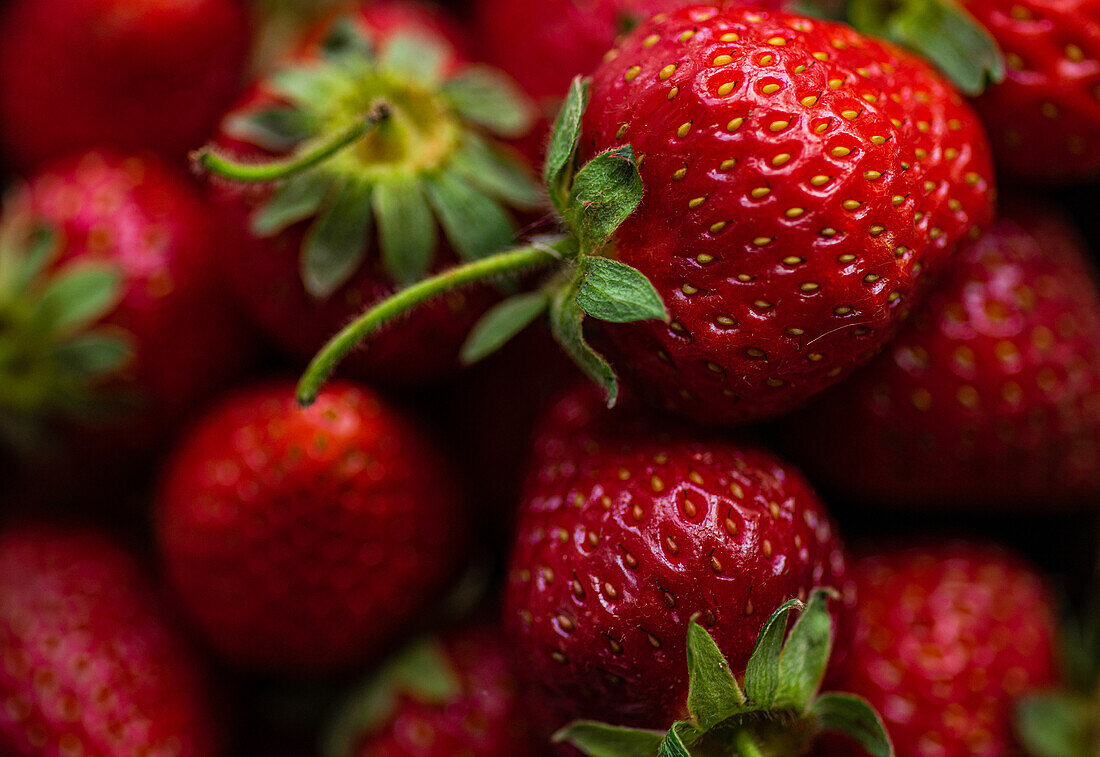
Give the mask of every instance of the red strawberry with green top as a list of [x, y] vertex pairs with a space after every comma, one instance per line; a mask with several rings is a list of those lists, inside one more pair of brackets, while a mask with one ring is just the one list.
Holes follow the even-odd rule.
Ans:
[[237, 94], [250, 44], [243, 0], [163, 0], [159, 2], [134, 2], [130, 0], [13, 0], [0, 15], [0, 140], [10, 162], [27, 169], [74, 151], [109, 144], [125, 150], [152, 149], [176, 161], [209, 136], [221, 112]]
[[663, 427], [626, 408], [608, 412], [593, 388], [567, 395], [553, 407], [538, 433], [509, 568], [505, 597], [505, 627], [520, 664], [517, 670], [535, 695], [537, 708], [559, 725], [578, 716], [636, 727], [665, 729], [684, 712], [689, 677], [682, 663], [690, 619], [697, 617], [728, 660], [728, 671], [744, 672], [764, 623], [787, 599], [811, 597], [817, 587], [832, 587], [844, 595], [836, 604], [847, 609], [855, 600], [846, 574], [845, 557], [833, 524], [819, 499], [799, 473], [766, 452], [722, 441], [692, 438], [679, 428]]
[[[571, 90], [549, 150], [544, 177], [567, 234], [445, 272], [370, 310], [331, 341], [306, 374], [299, 393], [305, 402], [343, 355], [411, 305], [483, 278], [540, 266], [555, 269], [541, 290], [506, 301], [478, 326], [466, 355], [479, 357], [547, 310], [557, 340], [614, 401], [617, 385], [613, 365], [629, 372], [640, 393], [685, 416], [709, 424], [741, 423], [772, 417], [792, 410], [866, 362], [891, 339], [910, 306], [924, 291], [922, 281], [939, 273], [959, 240], [991, 220], [991, 173], [988, 148], [976, 118], [957, 92], [920, 59], [840, 25], [776, 12], [695, 5], [659, 15], [629, 34], [594, 74], [590, 89], [578, 80]], [[587, 314], [605, 322], [610, 363], [590, 348], [581, 325]]]
[[[843, 688], [866, 698], [881, 713], [899, 754], [915, 757], [1001, 757], [1023, 754], [1012, 735], [1013, 705], [1024, 693], [1045, 689], [1056, 681], [1054, 600], [1041, 578], [1020, 560], [1000, 550], [965, 543], [888, 550], [855, 562], [853, 573], [859, 592], [856, 628]], [[863, 754], [862, 750], [837, 743], [822, 755]]]
[[454, 577], [467, 548], [462, 499], [452, 472], [431, 441], [418, 428], [371, 391], [349, 384], [335, 384], [308, 410], [297, 407], [290, 383], [273, 383], [231, 396], [210, 412], [184, 440], [167, 465], [156, 506], [156, 530], [161, 559], [188, 612], [208, 642], [232, 663], [258, 669], [310, 674], [356, 666], [377, 657], [421, 618]]
[[215, 262], [223, 247], [213, 209], [184, 179], [151, 156], [129, 156], [98, 150], [48, 165], [31, 178], [8, 209], [7, 228], [0, 245], [4, 271], [0, 285], [0, 424], [18, 445], [41, 440], [52, 427], [70, 428], [74, 421], [111, 433], [112, 445], [96, 439], [97, 455], [123, 455], [162, 440], [187, 413], [241, 371], [250, 353], [244, 329], [218, 283]]
[[160, 599], [148, 579], [149, 571], [108, 538], [91, 531], [39, 526], [23, 526], [5, 531], [0, 537], [0, 700], [0, 753], [17, 757], [44, 755], [99, 755], [118, 757], [141, 754], [170, 754], [182, 757], [212, 757], [224, 753], [213, 699], [197, 658], [187, 647], [160, 606]]
[[999, 166], [1012, 178], [1058, 182], [1090, 181], [1100, 177], [1100, 34], [1100, 7], [1088, 0], [965, 0], [962, 5], [986, 28], [1003, 51], [1005, 59], [1005, 80], [989, 87], [975, 103], [989, 131]]
[[1066, 506], [1088, 507], [1100, 489], [1100, 294], [1077, 231], [1061, 214], [1030, 199], [1009, 202], [992, 230], [960, 255], [940, 286], [893, 345], [868, 368], [826, 396], [805, 414], [791, 418], [789, 436], [812, 471], [845, 495], [890, 504], [1041, 507]]
[[350, 699], [331, 729], [324, 753], [330, 757], [521, 757], [531, 757], [540, 753], [527, 729], [518, 702], [518, 686], [498, 632], [486, 626], [474, 626], [449, 632], [442, 638], [415, 643], [373, 673], [369, 682]]
[[[440, 10], [413, 3], [383, 2], [354, 5], [308, 32], [300, 49], [263, 78], [227, 118], [214, 148], [198, 154], [201, 167], [231, 181], [217, 181], [217, 194], [242, 232], [237, 254], [223, 258], [227, 276], [242, 303], [280, 349], [296, 357], [307, 358], [356, 313], [427, 274], [463, 259], [475, 259], [509, 246], [519, 226], [511, 210], [539, 205], [539, 194], [526, 165], [496, 138], [525, 133], [531, 120], [530, 109], [512, 83], [493, 70], [470, 64], [459, 46], [459, 32]], [[353, 357], [355, 375], [392, 383], [429, 381], [455, 369], [464, 334], [498, 297], [489, 286], [457, 292], [410, 315], [402, 327], [382, 336], [377, 349]]]
[[581, 143], [582, 160], [630, 144], [640, 159], [646, 193], [638, 210], [616, 232], [611, 249], [619, 260], [643, 272], [663, 298], [671, 320], [608, 327], [612, 362], [627, 366], [639, 384], [661, 403], [706, 423], [750, 421], [781, 414], [843, 378], [891, 339], [901, 316], [918, 293], [921, 276], [938, 273], [962, 235], [989, 220], [991, 174], [985, 140], [975, 117], [956, 92], [924, 64], [888, 44], [866, 38], [840, 25], [762, 11], [689, 8], [645, 24], [624, 40], [595, 75]]

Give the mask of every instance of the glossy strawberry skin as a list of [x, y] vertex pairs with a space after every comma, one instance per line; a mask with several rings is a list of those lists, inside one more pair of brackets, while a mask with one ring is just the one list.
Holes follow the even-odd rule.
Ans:
[[0, 749], [5, 755], [24, 756], [73, 754], [126, 755], [163, 752], [186, 757], [211, 757], [223, 753], [212, 700], [199, 663], [164, 614], [145, 570], [131, 556], [105, 537], [90, 531], [23, 526], [0, 535], [0, 660], [0, 697], [6, 704], [0, 712]]
[[1060, 214], [1030, 200], [1007, 203], [1002, 217], [988, 234], [960, 254], [953, 269], [889, 350], [849, 382], [827, 395], [804, 415], [791, 418], [790, 435], [810, 470], [845, 494], [882, 503], [924, 506], [936, 505], [1049, 507], [1053, 505], [1088, 506], [1100, 485], [1100, 295], [1075, 228]]
[[999, 165], [1009, 178], [1057, 183], [1088, 181], [1100, 176], [1100, 22], [1100, 5], [1092, 0], [965, 0], [963, 6], [985, 26], [1003, 51], [1006, 59], [1006, 80], [990, 87], [975, 103], [987, 127]]
[[309, 410], [298, 409], [290, 382], [256, 387], [230, 397], [210, 412], [183, 442], [167, 465], [156, 507], [157, 537], [164, 566], [190, 615], [209, 642], [229, 661], [250, 668], [308, 674], [355, 666], [380, 655], [397, 636], [406, 633], [455, 575], [466, 547], [461, 495], [447, 464], [420, 431], [370, 391], [343, 382], [332, 385]]
[[537, 436], [506, 585], [505, 626], [520, 663], [517, 669], [533, 689], [537, 708], [555, 719], [555, 727], [578, 717], [658, 729], [684, 714], [687, 680], [684, 656], [687, 621], [698, 613], [738, 673], [742, 672], [764, 621], [784, 600], [805, 595], [815, 586], [831, 586], [843, 592], [846, 604], [854, 601], [846, 575], [844, 554], [829, 516], [802, 476], [766, 452], [719, 441], [694, 441], [676, 429], [665, 429], [624, 408], [608, 413], [593, 389], [567, 395], [551, 409]]
[[452, 757], [457, 754], [475, 757], [530, 757], [540, 753], [526, 730], [518, 699], [518, 686], [498, 630], [475, 626], [451, 634], [441, 642], [448, 664], [458, 680], [460, 692], [445, 704], [427, 703], [407, 694], [401, 696], [395, 711], [379, 729], [361, 739], [355, 747], [354, 757]]
[[30, 168], [67, 153], [106, 144], [125, 150], [152, 149], [178, 162], [210, 135], [220, 113], [237, 93], [249, 47], [246, 8], [240, 0], [197, 0], [139, 3], [128, 0], [20, 0], [8, 4], [0, 21], [0, 134], [8, 158], [20, 168]]
[[846, 27], [775, 12], [689, 7], [645, 24], [628, 36], [595, 73], [582, 138], [582, 160], [608, 149], [630, 145], [644, 160], [641, 173], [647, 191], [639, 209], [614, 235], [616, 256], [648, 275], [672, 315], [669, 325], [653, 321], [608, 327], [612, 361], [632, 373], [641, 389], [662, 405], [705, 423], [741, 423], [783, 414], [846, 376], [888, 342], [927, 278], [939, 272], [961, 236], [991, 218], [989, 151], [976, 119], [959, 95], [925, 64], [886, 43], [864, 38]]
[[475, 26], [480, 36], [486, 61], [510, 74], [532, 97], [559, 103], [564, 97], [574, 76], [587, 74], [596, 69], [619, 35], [632, 26], [676, 5], [687, 5], [689, 0], [480, 0], [475, 7]]
[[122, 272], [121, 300], [103, 322], [120, 329], [129, 340], [135, 357], [117, 383], [138, 402], [138, 415], [116, 423], [119, 433], [133, 437], [128, 446], [162, 440], [168, 430], [247, 367], [252, 353], [248, 331], [220, 285], [216, 262], [225, 250], [214, 208], [182, 177], [153, 155], [129, 156], [105, 150], [95, 150], [49, 164], [29, 179], [24, 195], [34, 217], [54, 230], [63, 246], [58, 262], [107, 262]]
[[[230, 227], [240, 230], [236, 254], [222, 258], [225, 277], [241, 304], [278, 349], [305, 363], [338, 331], [363, 310], [395, 293], [398, 287], [383, 270], [376, 244], [370, 246], [366, 263], [348, 283], [323, 300], [312, 297], [303, 286], [300, 273], [300, 252], [310, 224], [300, 223], [271, 238], [259, 238], [249, 233], [251, 215], [270, 198], [270, 191], [217, 182], [214, 195], [230, 220]], [[351, 353], [341, 369], [347, 376], [394, 385], [429, 382], [457, 369], [459, 350], [470, 330], [497, 298], [490, 287], [473, 287], [441, 296], [417, 308], [396, 326], [382, 330], [366, 348]], [[354, 6], [357, 21], [373, 32], [379, 45], [392, 35], [419, 35], [439, 42], [445, 52], [444, 70], [452, 74], [468, 62], [463, 32], [446, 14], [427, 5], [404, 2], [379, 2]], [[265, 160], [269, 154], [222, 131], [216, 144], [242, 160]], [[327, 19], [308, 32], [292, 60], [310, 60], [319, 56], [319, 44], [332, 22]], [[239, 113], [260, 110], [280, 103], [260, 83], [232, 110]], [[458, 258], [441, 236], [435, 269], [439, 271], [456, 263]]]
[[[847, 677], [839, 688], [865, 697], [882, 715], [898, 755], [949, 757], [1008, 757], [1019, 753], [1012, 739], [1012, 701], [1027, 690], [1042, 690], [1056, 681], [1054, 600], [1044, 583], [1028, 566], [1001, 550], [959, 543], [894, 550], [863, 558], [852, 565], [860, 599]], [[830, 755], [863, 755], [856, 747], [838, 744], [826, 752]]]

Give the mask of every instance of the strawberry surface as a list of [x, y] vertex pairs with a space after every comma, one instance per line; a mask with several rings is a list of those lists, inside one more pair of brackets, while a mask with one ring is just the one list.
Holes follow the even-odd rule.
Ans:
[[999, 166], [1013, 179], [1059, 183], [1088, 181], [1100, 177], [1100, 3], [1090, 0], [966, 0], [961, 4], [989, 31], [1005, 55], [1006, 80], [989, 87], [975, 103], [989, 131]]
[[246, 10], [241, 0], [164, 0], [154, 3], [129, 0], [20, 0], [6, 4], [0, 23], [0, 137], [10, 162], [27, 169], [70, 152], [107, 144], [127, 150], [152, 149], [177, 162], [209, 136], [221, 112], [237, 93], [249, 47]]
[[336, 384], [309, 410], [297, 407], [291, 383], [276, 383], [253, 388], [227, 399], [204, 418], [170, 459], [156, 505], [157, 539], [167, 573], [204, 637], [228, 660], [246, 667], [308, 674], [356, 666], [383, 653], [389, 644], [408, 630], [454, 577], [466, 547], [460, 492], [446, 462], [423, 433], [371, 391], [348, 384]]
[[61, 755], [101, 755], [115, 757], [143, 754], [172, 754], [181, 757], [212, 757], [223, 753], [213, 702], [198, 659], [184, 644], [148, 582], [148, 571], [112, 541], [92, 531], [25, 526], [7, 530], [0, 538], [0, 661], [0, 701], [0, 753], [16, 756]]
[[1010, 202], [992, 230], [962, 253], [937, 290], [886, 354], [802, 415], [791, 418], [790, 435], [811, 470], [845, 494], [882, 503], [1047, 507], [1054, 505], [1089, 506], [1100, 484], [1100, 295], [1076, 229], [1060, 213], [1031, 200]]
[[[844, 554], [829, 515], [802, 475], [766, 452], [721, 441], [697, 441], [624, 408], [608, 412], [593, 389], [568, 394], [553, 407], [538, 432], [506, 585], [505, 625], [519, 662], [518, 671], [534, 692], [537, 707], [556, 727], [576, 717], [649, 728], [666, 728], [683, 713], [688, 674], [683, 662], [687, 622], [697, 613], [737, 673], [742, 672], [764, 621], [781, 603], [823, 585], [843, 591], [845, 604], [855, 601], [846, 574]], [[837, 653], [842, 656], [846, 638], [840, 634]]]
[[581, 144], [582, 161], [608, 149], [630, 145], [640, 159], [645, 195], [640, 207], [615, 233], [612, 253], [647, 276], [663, 298], [671, 319], [607, 327], [612, 361], [633, 373], [638, 385], [661, 404], [705, 423], [745, 422], [782, 414], [841, 379], [875, 354], [891, 337], [928, 278], [940, 272], [959, 239], [990, 220], [992, 171], [986, 141], [975, 116], [957, 93], [927, 65], [890, 44], [863, 37], [847, 27], [776, 12], [695, 6], [660, 15], [628, 36], [595, 73]]
[[[407, 681], [393, 690], [397, 700], [391, 711], [378, 721], [371, 724], [354, 740], [349, 754], [355, 757], [452, 757], [457, 754], [472, 757], [531, 757], [539, 752], [526, 730], [518, 699], [517, 684], [498, 631], [486, 626], [474, 626], [450, 632], [432, 647], [433, 657], [446, 669], [430, 671], [435, 677], [446, 676], [449, 690], [443, 697], [416, 690], [424, 681]], [[354, 705], [347, 713], [350, 718], [368, 714], [365, 709]]]
[[[1012, 702], [1023, 693], [1048, 687], [1056, 681], [1054, 601], [1042, 579], [1019, 559], [1000, 550], [962, 543], [891, 550], [855, 561], [852, 574], [858, 585], [860, 601], [844, 689], [863, 696], [881, 712], [898, 754], [916, 757], [1005, 757], [1021, 753], [1012, 738]], [[864, 754], [837, 744], [826, 753], [830, 755]]]

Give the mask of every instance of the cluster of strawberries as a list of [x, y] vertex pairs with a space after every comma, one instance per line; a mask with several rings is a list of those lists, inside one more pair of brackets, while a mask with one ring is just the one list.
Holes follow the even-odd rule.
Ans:
[[445, 7], [414, 0], [10, 0], [0, 7], [0, 144], [10, 179], [0, 230], [0, 748], [3, 756], [617, 757], [1096, 757], [1100, 752], [1100, 609], [1085, 612], [1100, 490], [1100, 284], [1070, 210], [1088, 218], [1100, 179], [1100, 2], [1090, 0], [809, 0], [796, 9], [776, 0], [484, 0]]

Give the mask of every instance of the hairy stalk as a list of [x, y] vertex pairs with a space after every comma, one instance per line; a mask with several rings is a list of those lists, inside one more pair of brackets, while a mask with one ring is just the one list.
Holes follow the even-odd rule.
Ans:
[[338, 365], [360, 342], [383, 326], [417, 305], [456, 288], [506, 274], [513, 273], [556, 262], [562, 258], [560, 251], [552, 247], [532, 246], [513, 250], [464, 264], [417, 283], [372, 307], [330, 340], [313, 359], [299, 382], [297, 396], [299, 403], [307, 407], [315, 401], [321, 387]]
[[375, 104], [364, 118], [336, 134], [330, 139], [300, 154], [296, 154], [284, 160], [255, 164], [239, 163], [207, 147], [193, 153], [191, 159], [198, 170], [235, 181], [249, 183], [265, 183], [286, 179], [321, 163], [369, 134], [389, 118], [391, 111], [388, 103], [380, 102]]
[[764, 757], [763, 753], [755, 741], [750, 731], [746, 729], [741, 729], [736, 732], [735, 739], [735, 745], [738, 757]]

